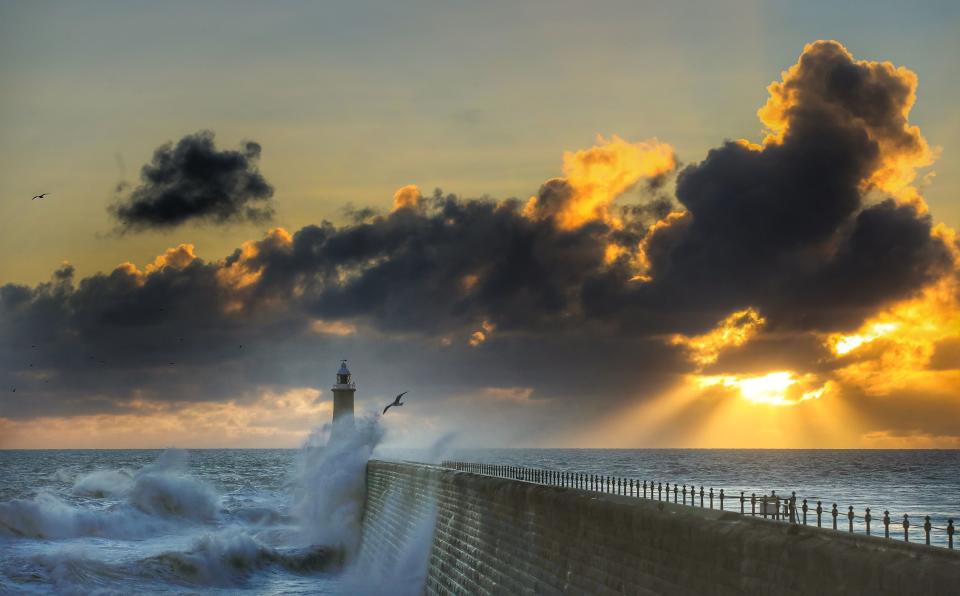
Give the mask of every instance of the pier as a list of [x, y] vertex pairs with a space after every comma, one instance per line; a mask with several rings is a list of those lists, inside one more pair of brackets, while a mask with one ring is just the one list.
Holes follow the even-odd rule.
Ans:
[[[954, 593], [960, 583], [960, 551], [897, 540], [880, 536], [841, 530], [841, 514], [820, 514], [825, 529], [812, 522], [808, 503], [807, 524], [803, 523], [804, 510], [789, 496], [784, 511], [782, 497], [754, 500], [720, 491], [701, 490], [659, 482], [643, 481], [463, 462], [444, 462], [443, 466], [370, 460], [366, 474], [367, 493], [358, 558], [389, 566], [407, 558], [411, 549], [425, 549], [425, 594], [712, 594], [719, 595], [772, 594], [782, 595], [858, 594], [921, 595]], [[837, 531], [832, 530], [833, 519], [838, 519]]]

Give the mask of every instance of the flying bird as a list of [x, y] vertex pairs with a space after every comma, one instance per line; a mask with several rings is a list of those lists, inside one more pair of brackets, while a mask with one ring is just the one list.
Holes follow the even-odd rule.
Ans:
[[31, 200], [47, 198], [45, 197], [50, 193], [44, 193], [37, 195], [33, 196]]
[[405, 391], [398, 395], [397, 395], [393, 403], [387, 405], [383, 411], [384, 415], [390, 407], [397, 406], [403, 406], [404, 404], [400, 401], [403, 396], [408, 392]]

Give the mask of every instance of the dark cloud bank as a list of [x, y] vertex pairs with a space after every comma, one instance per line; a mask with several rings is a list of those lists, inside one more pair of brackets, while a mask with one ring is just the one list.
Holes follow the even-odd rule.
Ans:
[[260, 145], [251, 141], [245, 142], [239, 151], [219, 150], [215, 147], [213, 132], [204, 131], [184, 137], [174, 145], [169, 143], [156, 149], [151, 162], [141, 169], [141, 183], [130, 194], [111, 206], [110, 211], [123, 230], [167, 229], [192, 221], [222, 224], [237, 221], [263, 222], [272, 218], [273, 209], [269, 202], [274, 190], [255, 167], [261, 152]]
[[[729, 141], [678, 174], [676, 199], [687, 212], [646, 237], [648, 226], [666, 215], [672, 204], [661, 199], [623, 210], [624, 226], [616, 230], [600, 220], [571, 230], [560, 229], [550, 217], [530, 218], [519, 201], [470, 200], [440, 193], [383, 216], [366, 211], [347, 226], [309, 225], [290, 236], [277, 231], [216, 263], [191, 259], [141, 272], [127, 266], [76, 281], [69, 267], [57, 272], [50, 283], [32, 287], [8, 284], [0, 288], [0, 329], [4, 384], [23, 388], [2, 398], [0, 415], [11, 417], [121, 410], [133, 399], [212, 400], [242, 395], [253, 386], [325, 386], [338, 357], [376, 364], [364, 390], [388, 394], [396, 386], [415, 387], [428, 397], [486, 386], [528, 387], [590, 415], [661, 390], [674, 374], [691, 369], [680, 353], [662, 342], [663, 333], [701, 333], [733, 310], [751, 305], [761, 310], [774, 331], [849, 329], [890, 301], [908, 296], [952, 268], [947, 248], [931, 230], [930, 216], [891, 200], [865, 202], [865, 184], [884, 160], [880, 147], [892, 137], [903, 147], [900, 80], [881, 77], [828, 43], [810, 47], [801, 61], [783, 140], [757, 149]], [[260, 149], [250, 145], [242, 152], [217, 152], [208, 133], [160, 149], [143, 173], [144, 182], [116, 212], [121, 222], [132, 227], [170, 226], [199, 216], [217, 221], [266, 213], [251, 205], [269, 197], [272, 190], [251, 165]], [[315, 319], [349, 321], [360, 331], [343, 336], [313, 332]], [[564, 181], [555, 179], [540, 189], [541, 205], [563, 199]], [[632, 280], [642, 239], [652, 281]], [[485, 322], [493, 329], [482, 344], [472, 348], [465, 340]], [[605, 257], [609, 243], [627, 251], [611, 264]], [[817, 348], [804, 344], [803, 353], [815, 357]]]

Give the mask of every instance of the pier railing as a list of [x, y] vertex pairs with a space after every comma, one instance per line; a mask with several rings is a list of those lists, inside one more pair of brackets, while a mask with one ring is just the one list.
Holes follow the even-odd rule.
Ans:
[[798, 498], [794, 491], [789, 496], [779, 495], [774, 491], [763, 495], [727, 492], [722, 488], [700, 486], [614, 476], [507, 465], [457, 461], [443, 461], [441, 466], [461, 471], [540, 484], [573, 488], [631, 497], [670, 502], [680, 505], [723, 510], [784, 523], [807, 525], [852, 533], [860, 533], [911, 542], [911, 527], [915, 532], [919, 523], [924, 544], [954, 549], [954, 519], [949, 517], [945, 526], [934, 525], [929, 515], [923, 517], [923, 521], [914, 521], [906, 514], [893, 516], [886, 509], [881, 516], [873, 514], [867, 507], [862, 514], [855, 511], [852, 505], [843, 510], [835, 503], [825, 506], [821, 499], [814, 502]]

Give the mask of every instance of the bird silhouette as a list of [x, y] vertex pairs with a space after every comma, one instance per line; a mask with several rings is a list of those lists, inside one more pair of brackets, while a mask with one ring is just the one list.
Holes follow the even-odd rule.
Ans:
[[384, 408], [383, 413], [384, 415], [388, 409], [394, 406], [403, 406], [404, 404], [400, 401], [403, 396], [408, 392], [405, 391], [398, 395], [397, 395], [393, 403], [389, 404]]
[[46, 198], [47, 194], [50, 194], [48, 193], [44, 193], [37, 195], [33, 196], [31, 200], [40, 199]]

